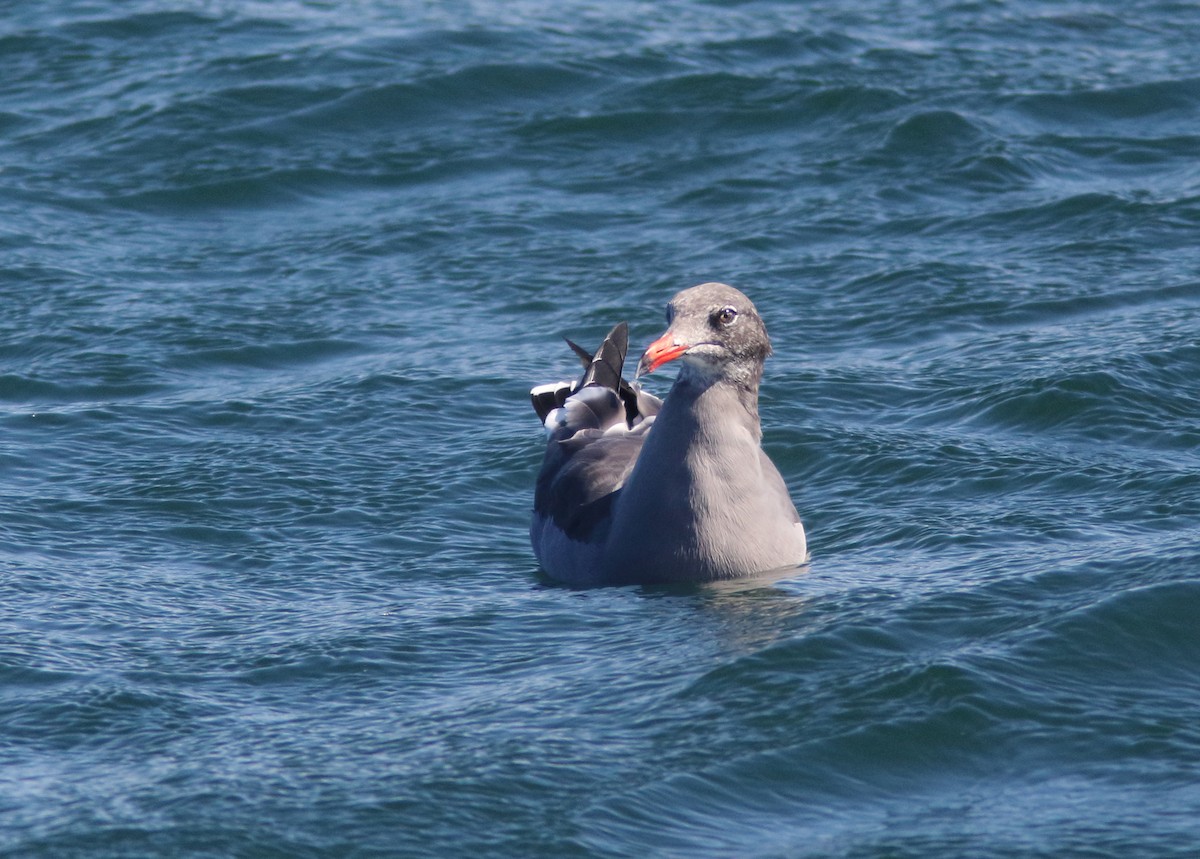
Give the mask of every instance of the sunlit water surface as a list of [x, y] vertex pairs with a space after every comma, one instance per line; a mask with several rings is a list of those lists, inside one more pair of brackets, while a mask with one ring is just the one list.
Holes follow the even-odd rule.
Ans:
[[[1195, 856], [1200, 839], [1200, 66], [1200, 14], [1192, 4], [1012, 3], [152, 3], [17, 3], [0, 24], [0, 848], [3, 856], [425, 857]], [[755, 299], [775, 339], [761, 401], [767, 448], [787, 479], [811, 537], [811, 569], [786, 577], [689, 590], [560, 589], [539, 576], [525, 532], [542, 439], [526, 391], [576, 372], [560, 334], [591, 344], [627, 318], [638, 350], [661, 331], [663, 304], [676, 289], [717, 278]]]

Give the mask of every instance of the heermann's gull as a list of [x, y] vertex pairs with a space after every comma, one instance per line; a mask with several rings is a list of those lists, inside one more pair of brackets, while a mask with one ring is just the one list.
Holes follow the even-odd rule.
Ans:
[[807, 558], [805, 533], [781, 475], [761, 447], [758, 390], [770, 344], [762, 319], [746, 295], [722, 283], [706, 283], [677, 293], [667, 307], [668, 330], [647, 348], [639, 364], [638, 376], [676, 359], [683, 359], [679, 374], [664, 403], [620, 377], [629, 339], [626, 323], [617, 325], [593, 357], [571, 342], [587, 368], [579, 382], [535, 387], [530, 395], [549, 437], [536, 488], [530, 541], [543, 568], [553, 579], [576, 585], [696, 582], [735, 578], [803, 563]]

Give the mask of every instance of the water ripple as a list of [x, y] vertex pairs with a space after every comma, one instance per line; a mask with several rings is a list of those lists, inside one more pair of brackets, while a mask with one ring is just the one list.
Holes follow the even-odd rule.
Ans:
[[[1196, 537], [1200, 530], [1197, 232], [1196, 12], [1169, 2], [1123, 10], [940, 2], [887, 15], [869, 4], [609, 3], [428, 5], [213, 4], [172, 12], [139, 0], [128, 4], [20, 4], [1, 37], [0, 328], [0, 758], [0, 854], [74, 856], [162, 855], [669, 856], [1192, 855], [1196, 841]], [[526, 402], [530, 385], [579, 372], [560, 335], [587, 343], [627, 318], [636, 350], [661, 333], [663, 302], [678, 288], [711, 278], [744, 287], [765, 314], [775, 346], [761, 397], [765, 444], [790, 484], [813, 543], [809, 568], [718, 587], [570, 590], [539, 577], [525, 534], [543, 435]]]

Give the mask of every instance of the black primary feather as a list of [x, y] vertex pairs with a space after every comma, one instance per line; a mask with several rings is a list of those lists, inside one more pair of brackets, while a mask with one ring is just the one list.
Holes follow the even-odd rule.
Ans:
[[570, 395], [588, 385], [597, 385], [616, 391], [625, 409], [627, 422], [632, 421], [638, 414], [637, 394], [622, 377], [622, 371], [628, 348], [628, 323], [620, 322], [612, 329], [594, 355], [568, 338], [563, 339], [579, 358], [586, 371], [575, 385], [543, 386], [531, 390], [531, 402], [539, 418], [544, 421], [550, 412], [563, 406]]
[[578, 387], [583, 387], [590, 384], [597, 384], [618, 392], [623, 381], [621, 374], [628, 347], [628, 324], [620, 321], [611, 331], [590, 361]]

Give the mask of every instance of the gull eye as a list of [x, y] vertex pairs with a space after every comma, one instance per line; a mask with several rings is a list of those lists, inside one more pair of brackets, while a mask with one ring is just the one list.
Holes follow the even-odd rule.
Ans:
[[738, 313], [736, 309], [730, 306], [727, 306], [713, 313], [712, 319], [715, 323], [723, 327], [728, 327], [736, 320]]
[[675, 315], [674, 311], [674, 307], [672, 304], [668, 304], [666, 308], [666, 321], [667, 325], [673, 324], [672, 323]]

